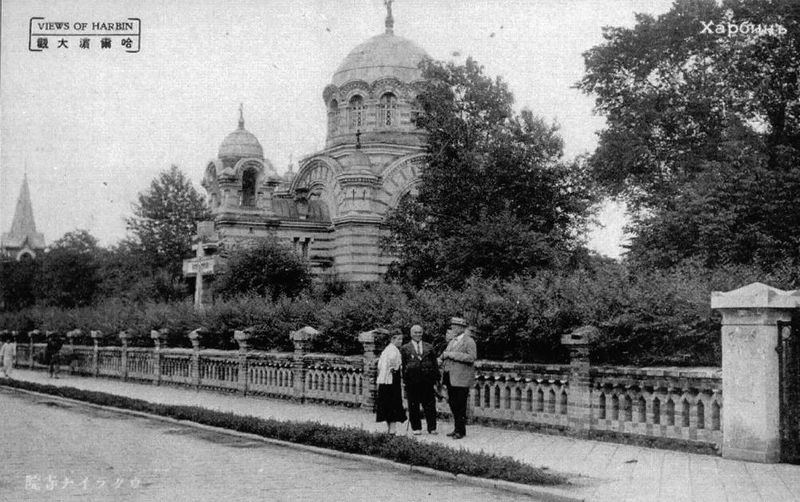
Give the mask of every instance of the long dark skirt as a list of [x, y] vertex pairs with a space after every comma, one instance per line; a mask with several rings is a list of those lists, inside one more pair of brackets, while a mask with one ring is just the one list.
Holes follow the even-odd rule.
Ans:
[[389, 385], [383, 384], [378, 385], [376, 408], [376, 422], [404, 422], [406, 419], [406, 414], [403, 407], [401, 386], [399, 377], [396, 374], [393, 379], [393, 383]]

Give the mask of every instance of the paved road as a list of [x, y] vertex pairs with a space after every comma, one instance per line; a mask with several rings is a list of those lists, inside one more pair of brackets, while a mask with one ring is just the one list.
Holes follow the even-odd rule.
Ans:
[[383, 468], [370, 464], [329, 457], [155, 420], [130, 416], [57, 400], [0, 389], [0, 500], [166, 500], [173, 502], [185, 500], [336, 501], [402, 501], [421, 500], [444, 501], [520, 501], [521, 495], [463, 485], [433, 477]]

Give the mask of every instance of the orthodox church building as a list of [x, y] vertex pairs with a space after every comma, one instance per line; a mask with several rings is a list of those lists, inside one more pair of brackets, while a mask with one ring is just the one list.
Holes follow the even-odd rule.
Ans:
[[18, 261], [25, 258], [34, 258], [46, 248], [43, 233], [37, 233], [35, 223], [27, 178], [26, 174], [23, 180], [10, 231], [0, 236], [0, 258], [10, 258]]
[[397, 206], [401, 199], [414, 191], [425, 156], [426, 136], [412, 122], [416, 97], [421, 88], [421, 72], [417, 66], [427, 53], [413, 42], [394, 34], [390, 2], [386, 2], [388, 11], [384, 32], [355, 47], [340, 64], [322, 93], [322, 100], [327, 112], [327, 134], [325, 149], [302, 158], [296, 171], [279, 176], [268, 159], [264, 158], [263, 149], [257, 138], [247, 130], [241, 108], [238, 127], [223, 140], [215, 159], [208, 162], [202, 184], [208, 194], [214, 220], [200, 225], [198, 232], [198, 257], [213, 253], [218, 243], [225, 247], [233, 242], [274, 235], [288, 243], [310, 263], [312, 271], [319, 277], [334, 276], [349, 282], [373, 281], [379, 279], [393, 258], [381, 252], [382, 223], [387, 211]]

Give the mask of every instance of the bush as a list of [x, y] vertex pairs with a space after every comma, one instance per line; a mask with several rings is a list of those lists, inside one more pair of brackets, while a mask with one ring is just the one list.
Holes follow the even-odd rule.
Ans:
[[308, 324], [322, 332], [312, 345], [311, 351], [351, 355], [363, 352], [357, 334], [377, 328], [400, 329], [407, 334], [412, 325], [421, 324], [425, 330], [424, 339], [442, 348], [449, 318], [459, 314], [478, 327], [478, 356], [483, 359], [523, 362], [562, 363], [568, 360], [560, 341], [561, 335], [588, 323], [597, 326], [602, 334], [592, 345], [593, 364], [706, 366], [720, 364], [720, 316], [709, 308], [711, 291], [727, 291], [759, 280], [787, 290], [795, 286], [797, 271], [788, 265], [767, 275], [754, 267], [704, 268], [691, 261], [668, 270], [635, 270], [610, 260], [591, 260], [573, 271], [543, 271], [533, 276], [501, 280], [472, 277], [461, 290], [443, 287], [414, 290], [392, 283], [322, 286], [291, 298], [281, 296], [275, 299], [250, 295], [223, 299], [197, 313], [189, 301], [166, 303], [149, 302], [139, 303], [117, 299], [105, 300], [94, 306], [71, 309], [37, 306], [14, 312], [0, 313], [0, 328], [26, 332], [32, 329], [65, 331], [99, 329], [106, 333], [105, 344], [120, 344], [117, 335], [123, 328], [133, 333], [132, 345], [152, 346], [150, 329], [169, 328], [168, 346], [190, 346], [186, 333], [201, 326], [208, 331], [201, 343], [206, 348], [235, 349], [234, 330], [253, 327], [252, 347], [259, 350], [292, 351], [289, 333]]
[[311, 276], [306, 264], [298, 255], [275, 238], [269, 238], [241, 244], [231, 250], [227, 258], [227, 272], [217, 280], [217, 291], [221, 296], [230, 298], [237, 295], [252, 294], [269, 298], [275, 301], [281, 296], [296, 297], [311, 286]]

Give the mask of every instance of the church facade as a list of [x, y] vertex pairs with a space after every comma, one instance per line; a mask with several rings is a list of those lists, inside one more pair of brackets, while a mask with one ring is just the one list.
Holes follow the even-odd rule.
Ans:
[[390, 3], [385, 32], [367, 40], [353, 49], [337, 68], [322, 94], [327, 113], [327, 135], [325, 149], [302, 158], [296, 171], [279, 176], [268, 159], [264, 158], [263, 149], [257, 138], [245, 128], [245, 120], [241, 109], [238, 127], [223, 140], [216, 158], [207, 163], [202, 184], [208, 194], [213, 217], [213, 226], [206, 222], [198, 233], [198, 257], [214, 252], [218, 243], [225, 247], [236, 242], [274, 235], [291, 246], [306, 259], [317, 278], [335, 277], [348, 282], [375, 281], [384, 273], [393, 258], [381, 252], [382, 223], [387, 212], [398, 205], [402, 198], [414, 192], [425, 157], [426, 135], [414, 126], [415, 98], [421, 89], [422, 77], [418, 65], [427, 53], [413, 42], [394, 34]]

